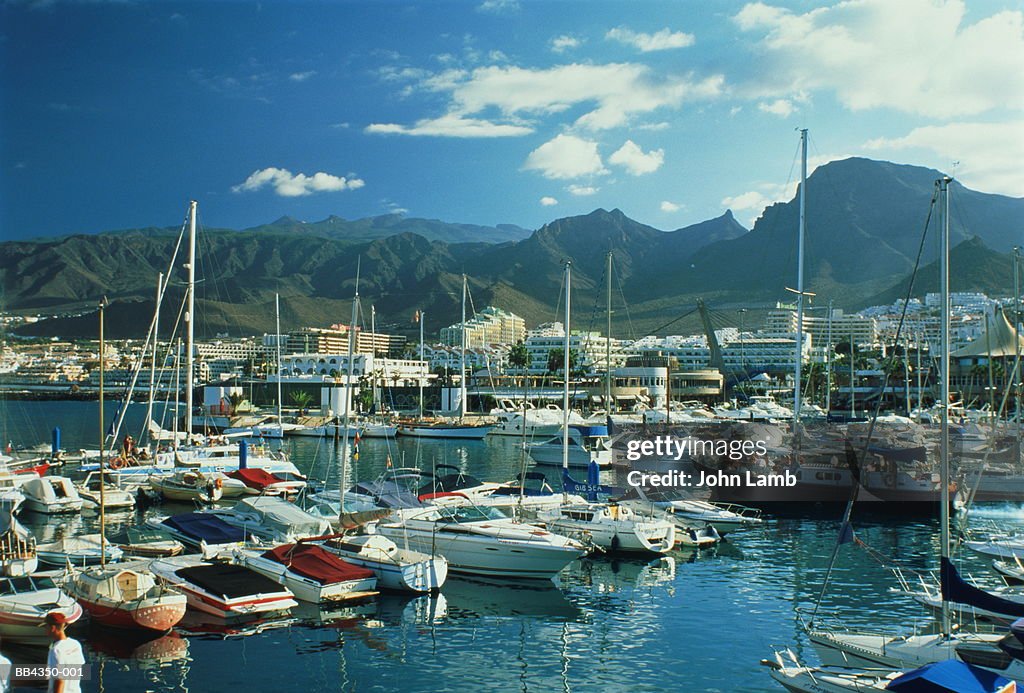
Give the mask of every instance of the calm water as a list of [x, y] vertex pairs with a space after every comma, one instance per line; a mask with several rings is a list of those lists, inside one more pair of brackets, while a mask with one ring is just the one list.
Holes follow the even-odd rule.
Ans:
[[[260, 624], [260, 632], [224, 634], [194, 622], [152, 642], [127, 641], [122, 634], [85, 629], [76, 635], [86, 646], [88, 660], [98, 663], [94, 680], [83, 683], [83, 690], [272, 690], [435, 691], [439, 690], [602, 691], [609, 690], [778, 691], [758, 662], [776, 647], [790, 647], [813, 662], [815, 656], [801, 636], [795, 606], [811, 607], [818, 595], [837, 527], [835, 520], [772, 520], [762, 529], [735, 533], [716, 550], [650, 562], [603, 559], [577, 560], [551, 586], [451, 579], [438, 598], [386, 596], [368, 605], [322, 612], [307, 605], [284, 621]], [[896, 630], [930, 623], [926, 613], [909, 600], [888, 592], [897, 583], [889, 570], [862, 548], [844, 546], [824, 607], [845, 623]], [[500, 480], [515, 477], [520, 464], [516, 441], [500, 439], [469, 443], [363, 440], [352, 477], [371, 478], [382, 470], [388, 457], [401, 466], [452, 464], [485, 480]], [[65, 448], [96, 447], [97, 403], [9, 402], [5, 404], [6, 435], [18, 445], [49, 441], [52, 426], [61, 426]], [[857, 523], [858, 536], [885, 561], [897, 564], [907, 573], [929, 571], [936, 567], [937, 526], [934, 522]], [[292, 438], [285, 443], [299, 467], [337, 484], [334, 444]], [[42, 539], [95, 526], [89, 514], [58, 523], [34, 516], [22, 519]], [[1024, 524], [1024, 511], [982, 511], [973, 523], [995, 521]], [[965, 572], [996, 582], [982, 559], [964, 555]], [[44, 652], [4, 649], [17, 662], [43, 662]], [[133, 512], [113, 517], [111, 533], [144, 517]], [[137, 435], [143, 408], [128, 414]]]

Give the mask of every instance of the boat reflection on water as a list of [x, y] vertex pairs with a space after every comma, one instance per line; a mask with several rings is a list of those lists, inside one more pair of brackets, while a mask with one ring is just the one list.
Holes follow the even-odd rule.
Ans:
[[228, 620], [194, 610], [189, 609], [181, 622], [177, 625], [176, 630], [190, 637], [222, 639], [255, 635], [274, 629], [288, 627], [295, 623], [297, 619], [289, 613], [282, 614], [278, 611], [276, 616], [264, 617], [255, 616], [250, 618], [241, 619], [235, 618]]
[[651, 587], [661, 585], [670, 585], [675, 578], [677, 561], [690, 562], [696, 561], [699, 553], [694, 551], [679, 554], [678, 558], [674, 556], [665, 556], [649, 561], [631, 559], [598, 557], [584, 559], [563, 574], [563, 582], [567, 587], [580, 586], [595, 588], [600, 592], [617, 592], [638, 587]]
[[141, 668], [157, 668], [173, 662], [185, 659], [188, 655], [188, 639], [175, 631], [160, 635], [133, 630], [111, 628], [96, 624], [90, 624], [87, 637], [82, 640], [91, 651], [102, 657], [121, 660], [131, 660]]
[[509, 617], [534, 617], [560, 621], [577, 620], [581, 614], [579, 608], [566, 598], [562, 590], [550, 581], [526, 580], [522, 581], [472, 579], [460, 576], [448, 580], [442, 591], [448, 600], [449, 618], [454, 619], [488, 616]]

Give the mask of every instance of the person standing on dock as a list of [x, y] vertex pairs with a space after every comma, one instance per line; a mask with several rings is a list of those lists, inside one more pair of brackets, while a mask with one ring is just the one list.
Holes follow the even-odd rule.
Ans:
[[[65, 631], [67, 623], [66, 617], [61, 612], [51, 612], [46, 615], [45, 619], [52, 642], [49, 649], [47, 667], [52, 670], [70, 668], [75, 667], [81, 669], [85, 662], [81, 644], [76, 640], [67, 636]], [[76, 677], [70, 678], [62, 678], [57, 674], [52, 674], [49, 680], [48, 693], [80, 693], [81, 689], [80, 679]]]

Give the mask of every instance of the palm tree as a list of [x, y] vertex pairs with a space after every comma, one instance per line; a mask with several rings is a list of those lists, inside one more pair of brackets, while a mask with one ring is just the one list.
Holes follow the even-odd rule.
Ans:
[[312, 403], [313, 399], [312, 395], [305, 391], [297, 390], [290, 393], [290, 398], [293, 404], [300, 409], [300, 415], [305, 416], [307, 407]]

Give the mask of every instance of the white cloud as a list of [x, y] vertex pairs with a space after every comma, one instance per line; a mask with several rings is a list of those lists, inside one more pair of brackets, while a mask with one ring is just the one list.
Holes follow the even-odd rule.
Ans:
[[[515, 128], [502, 134], [525, 134], [531, 131], [523, 119], [566, 112], [582, 106], [585, 112], [572, 123], [578, 128], [601, 130], [627, 125], [634, 115], [650, 113], [664, 107], [678, 108], [684, 102], [713, 99], [723, 93], [724, 79], [720, 74], [700, 79], [691, 74], [677, 75], [659, 80], [653, 79], [649, 66], [633, 63], [617, 63], [598, 65], [576, 63], [543, 69], [532, 69], [513, 66], [487, 66], [470, 71], [448, 70], [419, 80], [414, 88], [435, 92], [450, 92], [447, 115], [435, 120], [451, 119], [468, 122], [487, 112], [491, 127], [502, 125]], [[418, 123], [416, 127], [388, 126], [386, 131], [407, 134], [429, 134]], [[486, 127], [481, 134], [464, 136], [493, 136]], [[433, 118], [420, 123], [432, 123]], [[377, 127], [369, 132], [381, 132]]]
[[645, 152], [631, 140], [627, 140], [620, 148], [609, 157], [609, 163], [625, 168], [630, 174], [637, 176], [653, 172], [659, 169], [664, 162], [664, 150], [660, 149]]
[[272, 167], [254, 171], [243, 183], [232, 187], [232, 191], [238, 193], [258, 190], [268, 185], [272, 186], [277, 195], [287, 197], [303, 196], [318, 192], [332, 192], [357, 189], [366, 185], [360, 178], [336, 176], [322, 172], [318, 172], [310, 176], [301, 173], [293, 174], [289, 170]]
[[582, 43], [582, 40], [572, 35], [561, 35], [551, 40], [550, 45], [551, 51], [560, 54], [579, 47]]
[[797, 188], [797, 182], [786, 184], [762, 183], [754, 190], [741, 193], [735, 196], [728, 196], [722, 199], [721, 205], [742, 216], [746, 213], [745, 217], [748, 221], [748, 226], [752, 226], [763, 210], [770, 205], [776, 202], [783, 202], [791, 199], [795, 196]]
[[599, 188], [592, 186], [586, 186], [573, 184], [567, 187], [567, 191], [576, 196], [591, 196], [595, 194], [599, 191]]
[[538, 170], [548, 179], [569, 179], [607, 173], [603, 166], [598, 150], [597, 142], [587, 140], [571, 135], [560, 134], [531, 152], [523, 166], [523, 170]]
[[680, 210], [681, 206], [677, 204], [670, 201], [662, 201], [660, 205], [660, 211], [667, 213], [674, 213]]
[[558, 200], [555, 198], [549, 196], [545, 196], [540, 199], [540, 204], [545, 207], [550, 206], [554, 206], [558, 204]]
[[296, 82], [303, 82], [316, 75], [318, 72], [310, 70], [312, 71], [307, 71], [289, 74], [289, 80]]
[[484, 0], [477, 8], [478, 12], [497, 14], [505, 14], [517, 12], [521, 9], [518, 0]]
[[687, 47], [694, 44], [695, 39], [693, 35], [682, 32], [673, 32], [665, 28], [653, 34], [639, 33], [624, 27], [618, 27], [608, 31], [605, 39], [617, 41], [624, 44], [633, 46], [642, 52], [649, 52]]
[[519, 136], [533, 132], [532, 128], [518, 125], [494, 123], [490, 121], [463, 117], [454, 114], [450, 114], [439, 118], [419, 120], [414, 126], [409, 127], [398, 124], [370, 124], [365, 129], [365, 133], [378, 134], [399, 134], [419, 136], [432, 136], [462, 138], [485, 138]]
[[741, 30], [759, 34], [756, 57], [760, 68], [744, 89], [754, 97], [787, 96], [803, 91], [823, 90], [832, 92], [847, 109], [891, 108], [908, 113], [945, 117], [972, 115], [1000, 108], [1024, 109], [1024, 11], [1000, 11], [967, 25], [964, 0], [845, 0], [831, 6], [819, 7], [802, 14], [760, 2], [750, 3], [732, 18]]
[[[888, 152], [911, 151], [915, 157], [930, 158], [934, 167], [958, 178], [964, 185], [982, 191], [1020, 197], [1024, 196], [1024, 171], [1020, 164], [1024, 157], [1024, 120], [998, 123], [961, 122], [915, 128], [905, 136], [894, 138], [880, 138], [867, 142], [864, 147], [879, 156], [892, 157]], [[952, 163], [957, 160], [960, 164], [954, 170]]]
[[787, 99], [778, 99], [771, 102], [762, 102], [758, 104], [758, 109], [764, 112], [780, 116], [786, 118], [793, 113], [794, 109], [793, 103]]

